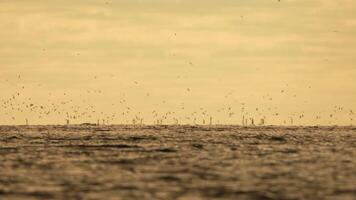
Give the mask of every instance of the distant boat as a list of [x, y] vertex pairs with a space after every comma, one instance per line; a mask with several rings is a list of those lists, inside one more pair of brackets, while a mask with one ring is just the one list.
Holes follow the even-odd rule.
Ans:
[[79, 125], [83, 126], [97, 126], [97, 124], [93, 123], [83, 123]]

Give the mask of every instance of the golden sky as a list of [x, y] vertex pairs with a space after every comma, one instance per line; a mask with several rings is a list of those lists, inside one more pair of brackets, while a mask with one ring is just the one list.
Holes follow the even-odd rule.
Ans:
[[134, 117], [143, 118], [144, 123], [151, 123], [155, 120], [165, 118], [163, 123], [174, 123], [176, 119], [181, 123], [198, 123], [208, 122], [212, 116], [214, 123], [240, 124], [243, 115], [247, 118], [253, 117], [257, 123], [263, 117], [268, 124], [290, 124], [293, 117], [293, 123], [302, 125], [327, 124], [350, 125], [356, 106], [356, 0], [245, 0], [118, 0], [114, 1], [88, 0], [61, 1], [57, 0], [1, 0], [0, 5], [0, 90], [0, 124], [24, 124], [26, 117], [32, 124], [65, 123], [66, 117], [81, 116], [71, 119], [71, 123], [95, 122], [99, 119], [110, 118], [110, 123], [131, 123]]

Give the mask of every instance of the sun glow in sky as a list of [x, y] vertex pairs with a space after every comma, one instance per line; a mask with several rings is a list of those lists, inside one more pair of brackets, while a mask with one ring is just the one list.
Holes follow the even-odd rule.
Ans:
[[241, 0], [120, 0], [112, 1], [90, 0], [53, 1], [43, 0], [1, 0], [0, 5], [0, 124], [24, 124], [26, 117], [32, 124], [64, 123], [68, 117], [72, 123], [93, 122], [104, 119], [114, 123], [132, 123], [132, 118], [149, 124], [161, 119], [165, 123], [209, 123], [211, 117], [214, 123], [241, 124], [242, 117], [255, 119], [257, 124], [264, 117], [267, 124], [286, 125], [293, 123], [299, 125], [329, 124], [352, 125], [356, 102], [356, 1], [350, 0]]

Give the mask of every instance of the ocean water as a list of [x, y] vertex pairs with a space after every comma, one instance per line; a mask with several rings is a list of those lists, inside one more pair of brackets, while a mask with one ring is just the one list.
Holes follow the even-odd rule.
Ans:
[[75, 125], [71, 126], [0, 126], [0, 199], [160, 199], [164, 200], [168, 199], [247, 199], [356, 199], [356, 127], [276, 127], [204, 126], [108, 126]]

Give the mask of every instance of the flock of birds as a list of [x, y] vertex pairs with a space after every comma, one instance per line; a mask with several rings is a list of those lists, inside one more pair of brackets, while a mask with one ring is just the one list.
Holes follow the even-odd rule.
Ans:
[[[259, 107], [250, 108], [245, 102], [238, 103], [239, 108], [225, 105], [215, 110], [207, 109], [202, 107], [196, 108], [193, 110], [188, 108], [184, 102], [180, 103], [174, 110], [162, 111], [159, 107], [148, 112], [138, 111], [134, 106], [130, 106], [124, 92], [120, 100], [116, 101], [110, 105], [110, 111], [102, 109], [94, 102], [88, 101], [88, 94], [92, 97], [101, 96], [105, 98], [106, 95], [104, 91], [99, 89], [88, 89], [84, 92], [86, 96], [82, 94], [78, 97], [71, 96], [69, 91], [60, 95], [56, 94], [48, 93], [47, 99], [39, 101], [33, 97], [27, 96], [30, 92], [26, 90], [25, 86], [17, 85], [17, 90], [7, 97], [0, 98], [0, 107], [1, 111], [0, 120], [1, 124], [1, 118], [9, 119], [15, 123], [19, 121], [29, 125], [33, 121], [37, 121], [46, 120], [46, 118], [54, 118], [66, 124], [90, 123], [101, 124], [132, 124], [136, 125], [143, 124], [197, 124], [204, 125], [223, 124], [227, 123], [231, 124], [250, 125], [261, 125], [274, 124], [271, 119], [272, 117], [279, 119], [280, 123], [275, 125], [297, 125], [298, 120], [302, 120], [308, 115], [304, 112], [295, 112], [286, 117], [281, 115], [277, 106]], [[326, 118], [329, 124], [336, 124], [339, 115], [347, 116], [351, 126], [355, 114], [353, 110], [342, 106], [334, 106], [331, 112], [321, 115], [315, 115], [314, 120], [318, 121]], [[261, 97], [261, 101], [267, 101], [272, 102], [273, 98], [271, 95], [267, 94]], [[234, 91], [230, 91], [222, 98], [231, 99], [234, 95]], [[282, 94], [286, 93], [285, 88], [279, 92]], [[186, 88], [187, 93], [191, 92], [191, 88]], [[138, 85], [138, 81], [134, 81], [132, 85]], [[166, 104], [166, 100], [162, 100], [161, 105]], [[151, 93], [145, 93], [148, 99]], [[22, 76], [17, 77], [19, 83]], [[292, 96], [296, 99], [296, 94]], [[94, 79], [99, 78], [95, 75]], [[6, 82], [10, 83], [7, 79]]]

